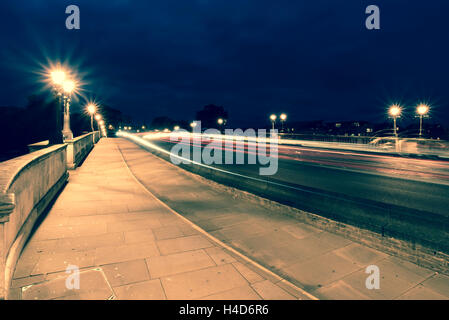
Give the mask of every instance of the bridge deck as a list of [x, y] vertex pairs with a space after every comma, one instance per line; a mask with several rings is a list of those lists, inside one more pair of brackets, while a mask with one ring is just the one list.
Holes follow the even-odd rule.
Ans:
[[[71, 172], [69, 182], [35, 232], [22, 253], [15, 271], [10, 298], [20, 299], [199, 299], [203, 298], [238, 299], [284, 299], [309, 298], [300, 291], [290, 286], [274, 275], [266, 272], [215, 242], [153, 197], [137, 182], [127, 167], [118, 148], [116, 139], [102, 139], [79, 169]], [[66, 273], [68, 266], [79, 268], [79, 290], [74, 280], [66, 281], [74, 272]]]
[[[210, 299], [304, 299], [316, 297], [326, 299], [413, 299], [418, 298], [449, 299], [449, 277], [444, 276], [297, 221], [281, 214], [273, 215], [264, 205], [235, 199], [232, 195], [156, 157], [123, 139], [103, 139], [95, 148], [82, 166], [71, 173], [70, 181], [32, 237], [22, 254], [14, 274], [13, 289], [16, 298], [31, 299]], [[381, 274], [381, 290], [367, 290], [365, 267], [372, 264], [379, 266]], [[70, 265], [80, 267], [80, 289], [68, 289], [66, 268]], [[312, 296], [234, 251], [227, 244], [310, 292]], [[182, 216], [209, 232], [205, 233]]]

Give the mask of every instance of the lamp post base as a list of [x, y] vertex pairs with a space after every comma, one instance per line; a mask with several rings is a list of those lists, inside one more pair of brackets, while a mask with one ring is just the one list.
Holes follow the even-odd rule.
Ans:
[[73, 140], [73, 134], [71, 130], [65, 130], [63, 131], [62, 132], [64, 142], [66, 140]]

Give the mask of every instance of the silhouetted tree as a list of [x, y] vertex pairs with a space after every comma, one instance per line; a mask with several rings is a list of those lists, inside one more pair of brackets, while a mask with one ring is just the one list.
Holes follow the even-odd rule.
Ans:
[[176, 125], [177, 125], [176, 121], [170, 118], [165, 116], [160, 116], [162, 117], [157, 117], [152, 120], [151, 124], [151, 128], [154, 129], [162, 130], [166, 128], [171, 130]]
[[163, 130], [167, 128], [167, 129], [172, 130], [176, 126], [178, 126], [183, 129], [190, 129], [189, 122], [188, 122], [184, 120], [175, 120], [170, 118], [166, 116], [161, 116], [153, 119], [150, 126], [152, 130], [153, 129]]
[[131, 124], [131, 119], [129, 116], [125, 115], [119, 110], [113, 108], [107, 105], [102, 105], [104, 106], [101, 106], [99, 111], [102, 115], [106, 122], [108, 126], [111, 125], [115, 128], [117, 128], [122, 125]]
[[202, 128], [218, 128], [218, 125], [217, 120], [220, 118], [227, 120], [228, 118], [228, 113], [224, 108], [223, 106], [217, 106], [213, 104], [209, 104], [209, 105], [204, 106], [202, 110], [198, 111], [196, 114], [196, 120], [200, 120], [201, 122]]

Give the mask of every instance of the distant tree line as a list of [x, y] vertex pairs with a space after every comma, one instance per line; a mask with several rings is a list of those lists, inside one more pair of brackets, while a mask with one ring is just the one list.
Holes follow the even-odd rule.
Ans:
[[228, 113], [223, 106], [219, 106], [212, 104], [208, 104], [200, 110], [195, 113], [195, 118], [189, 121], [185, 120], [175, 120], [171, 118], [166, 116], [162, 116], [154, 118], [151, 123], [151, 129], [157, 129], [159, 130], [168, 129], [172, 130], [176, 126], [188, 130], [190, 129], [190, 124], [192, 120], [201, 121], [201, 125], [202, 129], [211, 128], [219, 128], [218, 119], [223, 119], [225, 123], [228, 118]]

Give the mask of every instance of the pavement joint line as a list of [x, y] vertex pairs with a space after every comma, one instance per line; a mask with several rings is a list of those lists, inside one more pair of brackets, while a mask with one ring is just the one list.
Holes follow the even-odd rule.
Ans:
[[[392, 256], [388, 255], [387, 256], [373, 262], [360, 267], [360, 269], [355, 270], [347, 274], [342, 278], [341, 279], [337, 279], [328, 283], [326, 286], [329, 286], [333, 284], [343, 280], [343, 281], [347, 278], [353, 275], [362, 270], [366, 270], [367, 266], [368, 266], [371, 264], [377, 264], [387, 259]], [[340, 248], [334, 249], [333, 251], [339, 250], [340, 249], [345, 248], [351, 245], [351, 243]], [[376, 250], [375, 248], [372, 248], [367, 245], [366, 245], [368, 248]], [[330, 251], [326, 253], [333, 252], [331, 251]], [[424, 280], [423, 281], [427, 280], [427, 278]]]
[[[367, 267], [369, 264], [368, 265], [361, 267], [360, 268], [353, 271], [347, 274], [343, 277], [338, 279], [336, 279], [330, 282], [323, 286], [323, 287], [330, 286], [339, 282], [340, 281], [345, 281], [345, 279], [350, 277], [355, 274], [361, 271], [365, 271]], [[377, 263], [379, 262], [375, 262], [373, 264]], [[380, 259], [379, 261], [381, 261]]]
[[393, 300], [397, 300], [398, 299], [412, 290], [421, 285], [426, 281], [438, 274], [439, 274], [438, 272], [434, 272], [434, 273], [426, 277], [426, 278], [419, 282], [415, 285], [406, 290], [395, 297], [394, 296]]
[[157, 278], [162, 289], [165, 299], [168, 300], [168, 299], [165, 288], [164, 287], [162, 283], [161, 278]]
[[116, 299], [116, 295], [114, 290], [113, 289], [113, 288], [109, 282], [109, 281], [106, 276], [104, 272], [102, 267], [99, 267], [92, 269], [98, 271], [101, 273], [111, 292], [112, 293], [111, 296], [109, 296], [107, 300], [114, 300]]
[[282, 282], [287, 284], [307, 297], [312, 300], [319, 300], [317, 297], [309, 293], [303, 289], [296, 286], [292, 283], [269, 270], [258, 263], [254, 261], [218, 239], [211, 235], [200, 227], [177, 212], [165, 203], [158, 198], [141, 183], [133, 173], [127, 163], [124, 157], [120, 146], [116, 144], [116, 146], [120, 153], [123, 162], [128, 170], [130, 174], [142, 189], [158, 202], [165, 207], [174, 214], [193, 228], [220, 246], [240, 257], [242, 259], [256, 267], [266, 273], [279, 280], [278, 282]]
[[[218, 295], [230, 291], [234, 289], [228, 289], [226, 290], [217, 292], [212, 294], [208, 294], [204, 296], [197, 298], [200, 299], [206, 299], [208, 296], [213, 295]], [[254, 292], [261, 300], [265, 300], [253, 287], [251, 283], [248, 282], [248, 287], [250, 287]], [[261, 280], [263, 281], [259, 281], [252, 284], [254, 284], [264, 281], [266, 280]], [[236, 288], [240, 288], [242, 287], [238, 287]], [[282, 288], [279, 289], [283, 290]], [[287, 294], [289, 294], [288, 291]], [[246, 281], [246, 278], [245, 279]]]

